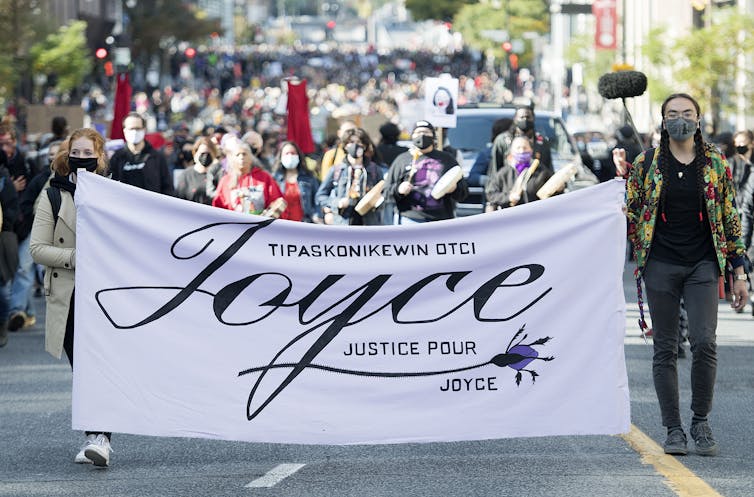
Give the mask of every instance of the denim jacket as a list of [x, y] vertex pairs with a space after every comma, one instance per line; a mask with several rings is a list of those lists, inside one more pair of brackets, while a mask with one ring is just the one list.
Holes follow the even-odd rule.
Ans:
[[[355, 212], [355, 207], [359, 199], [351, 199], [349, 206], [344, 209], [339, 209], [338, 204], [340, 199], [348, 196], [349, 176], [348, 172], [350, 165], [345, 161], [332, 167], [328, 172], [317, 194], [317, 200], [320, 208], [329, 207], [334, 215], [334, 224], [347, 225], [351, 223], [351, 218]], [[383, 178], [383, 170], [377, 163], [369, 161], [365, 166], [366, 176], [366, 186], [362, 195], [370, 190]], [[381, 225], [381, 211], [373, 210], [361, 217], [365, 225]]]
[[[303, 174], [299, 172], [297, 179], [298, 186], [300, 194], [301, 203], [304, 213], [304, 217], [303, 222], [313, 222], [313, 217], [321, 217], [320, 209], [316, 204], [316, 200], [315, 196], [319, 186], [318, 180], [310, 174]], [[285, 180], [284, 171], [278, 170], [274, 176], [282, 192], [285, 193]]]

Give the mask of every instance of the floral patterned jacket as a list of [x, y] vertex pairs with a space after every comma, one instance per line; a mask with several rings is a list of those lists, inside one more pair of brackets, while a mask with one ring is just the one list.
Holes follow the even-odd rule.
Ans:
[[[705, 144], [706, 164], [704, 168], [705, 194], [705, 204], [711, 226], [711, 230], [721, 276], [728, 261], [734, 268], [744, 264], [745, 249], [742, 236], [740, 217], [737, 210], [731, 170], [726, 160], [712, 144]], [[663, 178], [657, 163], [658, 149], [655, 149], [652, 162], [645, 165], [645, 154], [638, 155], [629, 173], [627, 184], [628, 237], [632, 244], [637, 264], [635, 276], [640, 279], [647, 261], [657, 220], [662, 182]]]

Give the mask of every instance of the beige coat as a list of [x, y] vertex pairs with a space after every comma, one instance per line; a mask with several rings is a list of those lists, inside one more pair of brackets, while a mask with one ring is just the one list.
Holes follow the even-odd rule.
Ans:
[[46, 267], [44, 282], [46, 301], [46, 323], [45, 350], [58, 359], [62, 356], [64, 339], [71, 298], [74, 288], [74, 282], [76, 231], [76, 211], [72, 194], [61, 189], [61, 205], [57, 224], [55, 224], [51, 206], [47, 193], [43, 189], [39, 202], [30, 236], [30, 250], [33, 261]]

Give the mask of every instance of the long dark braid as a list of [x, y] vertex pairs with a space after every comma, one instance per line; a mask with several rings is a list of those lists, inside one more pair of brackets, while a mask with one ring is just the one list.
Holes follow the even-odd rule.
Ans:
[[[700, 128], [698, 125], [694, 135], [695, 149], [695, 155], [693, 163], [696, 170], [696, 179], [699, 203], [698, 210], [699, 222], [703, 221], [705, 191], [704, 170], [706, 159], [705, 146]], [[665, 211], [667, 189], [670, 176], [671, 153], [669, 147], [669, 135], [664, 125], [661, 131], [660, 150], [658, 156], [658, 164], [662, 177], [662, 185], [660, 195], [660, 201], [661, 217], [664, 222], [668, 222]], [[698, 119], [700, 116], [700, 107], [694, 98], [687, 94], [682, 93], [678, 93], [668, 96], [661, 106], [661, 113], [664, 119], [666, 106], [668, 102], [676, 98], [683, 98], [689, 100], [694, 106], [696, 110]]]
[[706, 163], [706, 157], [705, 146], [700, 128], [698, 126], [694, 136], [695, 148], [695, 152], [694, 165], [696, 169], [696, 176], [699, 202], [698, 215], [699, 222], [703, 222], [703, 214], [705, 207], [705, 190], [706, 186], [704, 178], [704, 170]]
[[658, 166], [660, 170], [662, 178], [662, 184], [660, 194], [660, 199], [661, 219], [665, 222], [667, 222], [665, 211], [667, 186], [670, 178], [670, 173], [669, 169], [671, 160], [671, 153], [669, 149], [669, 135], [666, 129], [663, 127], [661, 132], [660, 149], [658, 157]]

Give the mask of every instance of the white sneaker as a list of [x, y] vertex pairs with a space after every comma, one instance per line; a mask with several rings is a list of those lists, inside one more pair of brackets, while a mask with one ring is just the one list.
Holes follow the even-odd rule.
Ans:
[[92, 464], [92, 460], [86, 457], [85, 453], [85, 449], [91, 444], [95, 441], [97, 435], [91, 434], [87, 436], [86, 441], [80, 450], [75, 457], [74, 462], [77, 464]]
[[107, 467], [109, 464], [110, 454], [112, 450], [108, 438], [103, 434], [98, 434], [94, 440], [87, 444], [87, 445], [84, 449], [84, 453], [85, 457], [91, 460], [94, 466], [103, 467]]

